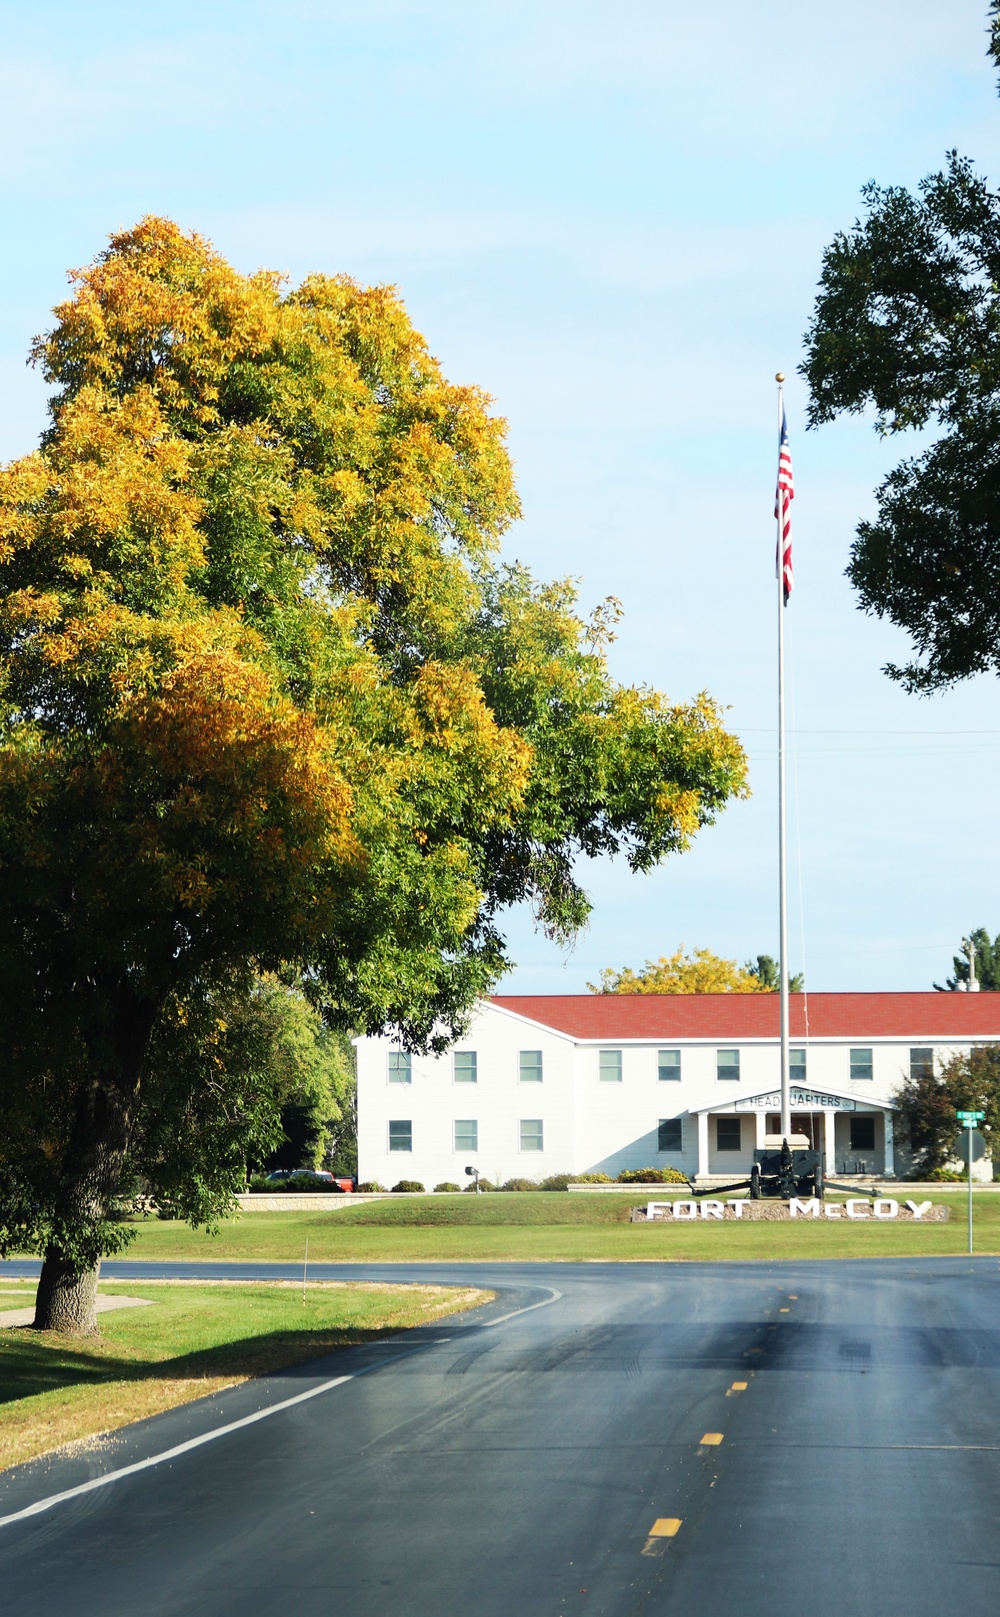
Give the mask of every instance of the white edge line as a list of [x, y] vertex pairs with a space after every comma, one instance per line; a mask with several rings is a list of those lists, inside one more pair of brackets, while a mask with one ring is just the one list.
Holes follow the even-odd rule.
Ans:
[[[0, 1517], [0, 1528], [35, 1516], [63, 1502], [79, 1497], [116, 1481], [136, 1474], [179, 1457], [221, 1437], [256, 1423], [272, 1415], [310, 1400], [384, 1365], [373, 1365], [359, 1371], [328, 1380], [314, 1387], [139, 1461], [93, 1478], [84, 1483], [44, 1498], [16, 1512]], [[502, 1324], [520, 1315], [548, 1305], [560, 1299], [563, 1293], [552, 1289], [551, 1295], [537, 1302], [485, 1323], [483, 1329]]]
[[521, 1309], [517, 1309], [495, 1319], [483, 1323], [479, 1328], [484, 1329], [491, 1328], [506, 1322], [511, 1319], [551, 1304], [561, 1299], [564, 1294], [553, 1288], [544, 1288], [550, 1290], [550, 1295], [542, 1300]]
[[0, 1527], [37, 1515], [60, 1503], [86, 1494], [112, 1482], [135, 1474], [185, 1454], [224, 1435], [249, 1426], [276, 1413], [320, 1395], [339, 1385], [355, 1379], [355, 1375], [346, 1375], [324, 1382], [319, 1385], [142, 1460], [91, 1479], [84, 1483], [45, 1498], [21, 1510], [0, 1518]]

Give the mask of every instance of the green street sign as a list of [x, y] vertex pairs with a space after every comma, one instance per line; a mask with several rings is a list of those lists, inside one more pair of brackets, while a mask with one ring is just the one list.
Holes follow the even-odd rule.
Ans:
[[983, 1120], [985, 1116], [985, 1111], [957, 1111], [956, 1115], [959, 1120], [968, 1124], [974, 1123]]

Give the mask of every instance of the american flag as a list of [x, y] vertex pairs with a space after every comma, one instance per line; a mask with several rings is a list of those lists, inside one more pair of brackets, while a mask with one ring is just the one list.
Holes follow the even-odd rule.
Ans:
[[783, 598], [786, 605], [794, 584], [792, 558], [791, 531], [791, 503], [794, 497], [794, 482], [784, 405], [782, 401], [779, 458], [775, 510], [775, 517], [779, 522], [779, 553], [776, 557], [776, 571], [780, 571], [783, 583]]

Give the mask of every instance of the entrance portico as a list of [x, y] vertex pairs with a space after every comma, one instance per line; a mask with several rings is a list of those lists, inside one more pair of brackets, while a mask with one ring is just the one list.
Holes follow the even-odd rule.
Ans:
[[[894, 1176], [893, 1106], [887, 1100], [795, 1085], [791, 1086], [792, 1132], [805, 1134], [813, 1148], [824, 1151], [827, 1174], [874, 1173], [887, 1177]], [[763, 1147], [765, 1135], [780, 1132], [780, 1091], [769, 1091], [738, 1094], [694, 1111], [697, 1127], [697, 1178], [719, 1178], [749, 1172], [755, 1150]]]

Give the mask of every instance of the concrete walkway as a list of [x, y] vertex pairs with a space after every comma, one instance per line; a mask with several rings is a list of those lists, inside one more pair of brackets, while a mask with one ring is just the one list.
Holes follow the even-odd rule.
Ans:
[[[154, 1300], [123, 1296], [110, 1295], [97, 1297], [96, 1309], [99, 1314], [119, 1309], [151, 1305]], [[28, 1308], [0, 1311], [0, 1328], [4, 1328], [31, 1325], [35, 1315], [34, 1303]]]

